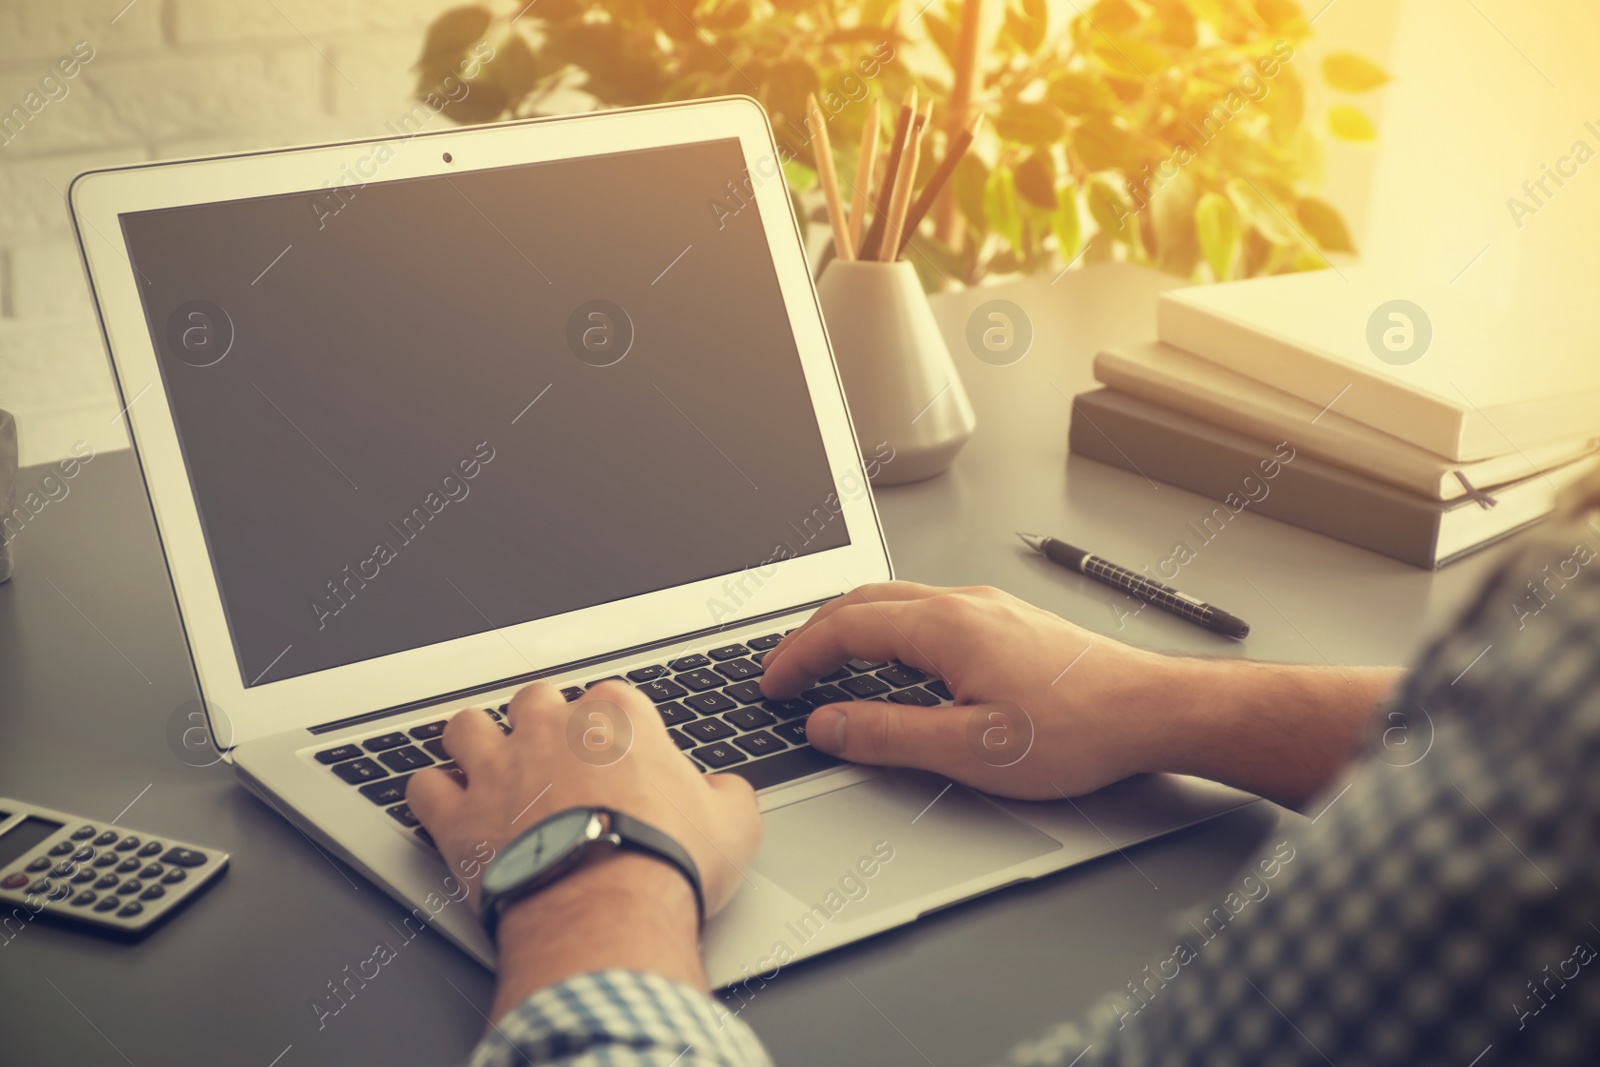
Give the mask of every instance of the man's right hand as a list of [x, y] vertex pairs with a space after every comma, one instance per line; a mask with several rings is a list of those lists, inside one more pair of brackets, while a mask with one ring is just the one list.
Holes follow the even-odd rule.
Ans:
[[851, 658], [900, 661], [944, 679], [955, 696], [955, 707], [926, 708], [867, 700], [825, 705], [811, 714], [806, 731], [814, 747], [859, 763], [927, 769], [989, 793], [1022, 799], [1054, 799], [1086, 793], [1138, 772], [1171, 771], [1210, 777], [1295, 806], [1331, 782], [1357, 746], [1364, 723], [1399, 673], [1391, 669], [1313, 667], [1174, 657], [1142, 650], [1088, 631], [994, 588], [941, 589], [903, 581], [864, 586], [825, 605], [764, 659], [763, 691], [772, 699], [792, 698]]

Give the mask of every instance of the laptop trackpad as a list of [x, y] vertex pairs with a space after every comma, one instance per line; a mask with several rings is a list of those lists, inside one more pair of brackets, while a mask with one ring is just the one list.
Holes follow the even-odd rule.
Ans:
[[770, 811], [764, 817], [763, 843], [753, 867], [804, 902], [823, 902], [828, 893], [848, 901], [848, 912], [860, 914], [898, 905], [1059, 849], [1061, 843], [1007, 813], [979, 795], [939, 777], [918, 772], [892, 771], [872, 780]]

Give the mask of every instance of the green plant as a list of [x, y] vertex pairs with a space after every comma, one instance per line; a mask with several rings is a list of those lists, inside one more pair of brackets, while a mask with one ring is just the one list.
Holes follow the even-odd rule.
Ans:
[[[806, 93], [818, 94], [845, 174], [851, 173], [869, 91], [892, 103], [911, 85], [943, 103], [957, 84], [989, 121], [951, 183], [948, 208], [914, 240], [912, 257], [930, 285], [975, 281], [986, 274], [1041, 270], [1073, 261], [1124, 258], [1186, 276], [1218, 279], [1322, 267], [1325, 252], [1350, 251], [1351, 242], [1339, 212], [1310, 193], [1320, 179], [1321, 135], [1305, 118], [1304, 83], [1296, 50], [1312, 29], [1293, 0], [1100, 0], [1053, 27], [1045, 0], [986, 0], [1004, 6], [999, 28], [965, 72], [959, 25], [979, 26], [977, 0], [937, 0], [919, 12], [920, 0], [872, 0], [846, 6], [835, 0], [537, 0], [514, 16], [475, 6], [446, 11], [431, 27], [418, 66], [418, 95], [433, 92], [481, 40], [493, 44], [494, 55], [443, 110], [462, 123], [549, 113], [579, 90], [601, 106], [624, 106], [735, 93], [750, 94], [767, 107], [803, 217], [817, 218], [814, 159], [803, 116]], [[1382, 71], [1359, 57], [1343, 54], [1326, 58], [1322, 75], [1336, 90], [1364, 93], [1387, 80]], [[1373, 137], [1371, 121], [1346, 103], [1328, 112], [1329, 132], [1355, 140]], [[936, 130], [923, 154], [938, 155], [960, 116]]]

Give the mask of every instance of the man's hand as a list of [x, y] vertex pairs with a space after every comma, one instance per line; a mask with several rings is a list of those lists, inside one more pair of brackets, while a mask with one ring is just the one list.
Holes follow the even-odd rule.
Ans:
[[902, 581], [862, 587], [826, 605], [776, 647], [764, 661], [763, 691], [774, 699], [791, 698], [851, 658], [900, 661], [946, 680], [957, 706], [933, 708], [860, 701], [824, 706], [810, 716], [807, 735], [815, 747], [860, 763], [928, 769], [987, 792], [1024, 799], [1052, 799], [1086, 793], [1137, 772], [1170, 771], [1205, 776], [1291, 805], [1300, 803], [1327, 783], [1349, 757], [1377, 700], [1392, 686], [1396, 671], [1355, 668], [1315, 668], [1163, 656], [1099, 636], [994, 588], [941, 589]]
[[[505, 736], [489, 716], [475, 709], [456, 713], [442, 735], [445, 749], [466, 775], [465, 786], [437, 767], [416, 772], [408, 783], [407, 800], [454, 872], [472, 869], [471, 860], [500, 852], [514, 837], [551, 814], [577, 806], [602, 806], [627, 813], [670, 835], [691, 854], [700, 872], [708, 916], [730, 900], [758, 846], [761, 820], [750, 785], [735, 775], [702, 775], [675, 747], [652, 703], [630, 685], [606, 681], [569, 705], [554, 686], [536, 683], [519, 692], [508, 707], [513, 733]], [[577, 973], [615, 966], [649, 970], [704, 987], [697, 951], [698, 932], [692, 891], [682, 875], [662, 861], [632, 853], [615, 853], [590, 864], [507, 909], [499, 927], [501, 990], [495, 1016], [531, 991]], [[476, 878], [470, 880], [473, 908], [478, 900]]]

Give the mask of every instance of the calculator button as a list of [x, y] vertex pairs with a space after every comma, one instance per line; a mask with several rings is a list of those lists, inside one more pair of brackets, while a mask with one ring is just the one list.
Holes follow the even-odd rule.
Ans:
[[137, 855], [141, 857], [147, 857], [155, 855], [161, 851], [164, 846], [158, 841], [149, 841], [138, 851]]
[[101, 846], [107, 846], [115, 843], [118, 839], [119, 835], [112, 831], [107, 830], [94, 839], [94, 844]]
[[129, 835], [116, 844], [116, 851], [123, 852], [132, 850], [138, 848], [141, 844], [141, 839], [136, 836]]
[[361, 752], [360, 748], [352, 744], [345, 744], [316, 753], [314, 758], [319, 762], [325, 764], [332, 764], [360, 756]]
[[118, 917], [129, 918], [139, 915], [143, 910], [143, 906], [136, 901], [130, 901], [117, 911]]
[[69, 885], [64, 882], [52, 887], [51, 891], [47, 895], [48, 899], [55, 901], [61, 901], [71, 896], [73, 891]]
[[103, 868], [108, 867], [114, 864], [118, 861], [118, 856], [112, 852], [106, 852], [98, 856], [94, 861], [93, 866], [97, 868]]
[[150, 863], [139, 872], [139, 877], [148, 879], [158, 877], [165, 873], [166, 868], [159, 863]]
[[398, 772], [407, 772], [431, 765], [433, 761], [418, 748], [410, 745], [382, 753], [379, 758], [381, 762], [392, 770]]
[[438, 737], [444, 732], [447, 720], [441, 720], [411, 728], [408, 732], [412, 738], [420, 741]]
[[408, 805], [402, 803], [386, 810], [389, 814], [404, 826], [410, 828], [420, 826], [420, 821], [411, 811]]
[[95, 884], [95, 889], [110, 889], [118, 884], [119, 878], [114, 874], [106, 874], [99, 879]]
[[101, 898], [94, 906], [94, 911], [99, 912], [106, 912], [114, 909], [120, 904], [120, 899], [113, 895]]
[[72, 881], [75, 884], [83, 884], [95, 879], [97, 872], [87, 867], [80, 870], [73, 876]]
[[74, 832], [71, 837], [75, 840], [85, 840], [94, 836], [96, 832], [95, 826], [90, 825], [84, 825]]
[[51, 860], [42, 856], [37, 858], [27, 865], [26, 870], [30, 872], [35, 873], [48, 869], [51, 865]]
[[0, 881], [0, 888], [9, 889], [17, 889], [27, 884], [29, 880], [27, 875], [19, 872], [9, 875]]
[[81, 863], [93, 859], [96, 855], [96, 851], [91, 845], [85, 845], [78, 848], [71, 857], [73, 861]]
[[359, 792], [374, 803], [383, 806], [395, 804], [404, 799], [409, 776], [372, 783], [359, 788]]
[[368, 757], [334, 765], [332, 771], [348, 784], [359, 784], [388, 776], [388, 772]]
[[64, 840], [49, 849], [47, 854], [50, 856], [62, 856], [68, 854], [73, 851], [76, 846], [69, 840]]
[[202, 865], [207, 861], [207, 857], [201, 852], [180, 847], [172, 847], [162, 858], [162, 862], [184, 867], [196, 867]]
[[139, 900], [153, 900], [162, 897], [166, 891], [160, 884], [148, 886], [139, 894]]
[[116, 888], [116, 892], [120, 895], [126, 895], [139, 892], [143, 888], [143, 883], [137, 879], [128, 879]]
[[98, 898], [98, 894], [92, 890], [83, 890], [76, 895], [70, 902], [73, 906], [81, 907], [92, 903]]
[[54, 889], [54, 883], [45, 878], [41, 878], [28, 887], [27, 893], [42, 895], [47, 895], [50, 891]]
[[118, 864], [115, 869], [118, 874], [127, 874], [138, 870], [140, 866], [140, 862], [137, 858], [129, 857]]
[[176, 868], [166, 872], [161, 879], [162, 884], [174, 884], [182, 881], [186, 879], [186, 871], [180, 868]]
[[60, 862], [53, 868], [51, 873], [55, 876], [63, 879], [71, 877], [77, 870], [77, 865], [68, 859]]

